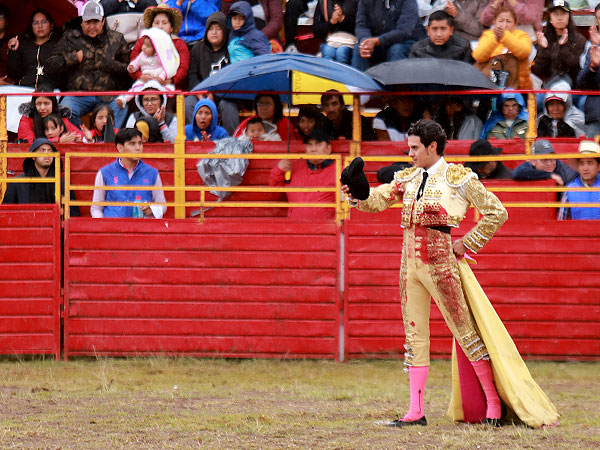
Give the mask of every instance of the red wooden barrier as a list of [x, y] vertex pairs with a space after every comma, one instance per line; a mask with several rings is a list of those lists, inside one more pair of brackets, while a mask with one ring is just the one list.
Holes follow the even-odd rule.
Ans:
[[[597, 360], [600, 355], [600, 343], [598, 336], [600, 321], [600, 239], [599, 221], [534, 221], [523, 223], [508, 221], [477, 258], [478, 264], [472, 268], [515, 341], [520, 352], [528, 358], [553, 359]], [[396, 224], [369, 222], [346, 221], [344, 228], [346, 243], [346, 269], [344, 293], [344, 311], [346, 351], [349, 358], [398, 356], [403, 354], [404, 335], [400, 309], [398, 285], [402, 241], [401, 228]], [[451, 347], [450, 334], [436, 306], [432, 301], [431, 326], [431, 352], [433, 357], [448, 357]], [[466, 222], [455, 235], [460, 236], [474, 224]]]
[[66, 232], [65, 341], [64, 356], [92, 355], [184, 354], [198, 356], [247, 357], [337, 358], [340, 311], [338, 278], [339, 246], [339, 229], [334, 222], [306, 223], [283, 220], [208, 220], [203, 224], [188, 220], [91, 219], [75, 218], [68, 221]]
[[54, 354], [58, 360], [60, 356], [60, 226], [58, 205], [2, 205], [0, 212], [0, 354]]

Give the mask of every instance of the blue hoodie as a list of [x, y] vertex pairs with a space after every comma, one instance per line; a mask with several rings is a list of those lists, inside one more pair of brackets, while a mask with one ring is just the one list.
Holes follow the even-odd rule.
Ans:
[[516, 101], [520, 107], [518, 115], [515, 120], [520, 119], [528, 122], [528, 112], [522, 95], [516, 92], [506, 91], [498, 96], [495, 103], [493, 111], [489, 118], [485, 123], [483, 127], [480, 139], [485, 139], [490, 131], [501, 121], [505, 120], [505, 118], [501, 111], [502, 105], [506, 100], [512, 99]]
[[[192, 123], [185, 126], [186, 141], [192, 141], [197, 140], [202, 141], [202, 131], [205, 131], [207, 135], [210, 135], [210, 140], [213, 141], [224, 138], [229, 136], [226, 130], [222, 127], [218, 125], [218, 114], [216, 105], [211, 99], [204, 99], [199, 101], [198, 101], [194, 109]], [[203, 106], [207, 106], [210, 108], [212, 115], [211, 125], [206, 129], [202, 130], [197, 126], [195, 118], [198, 111]]]
[[[228, 49], [231, 63], [259, 55], [267, 54], [271, 52], [271, 46], [267, 37], [260, 31], [256, 28], [252, 9], [249, 3], [245, 1], [238, 1], [232, 5], [228, 16], [227, 23], [230, 28]], [[244, 23], [239, 30], [234, 30], [231, 25], [231, 15], [238, 14], [244, 16]], [[253, 54], [251, 56], [247, 49]], [[240, 46], [245, 47], [240, 50]]]
[[220, 0], [184, 0], [181, 6], [177, 6], [177, 0], [167, 0], [165, 3], [171, 8], [177, 9], [181, 11], [183, 18], [182, 26], [178, 34], [180, 38], [189, 44], [198, 40], [203, 39], [205, 32], [206, 23], [209, 16], [214, 12], [218, 11], [220, 7]]

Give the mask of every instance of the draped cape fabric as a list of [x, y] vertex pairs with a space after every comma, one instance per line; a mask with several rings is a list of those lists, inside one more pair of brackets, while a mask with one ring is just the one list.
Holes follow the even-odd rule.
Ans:
[[[558, 424], [560, 415], [557, 410], [542, 390], [534, 380], [521, 357], [514, 343], [467, 263], [464, 257], [459, 263], [459, 271], [465, 297], [471, 311], [480, 335], [484, 342], [489, 353], [493, 370], [495, 384], [506, 411], [504, 418], [509, 420], [520, 421], [533, 428], [539, 428]], [[464, 421], [465, 417], [462, 403], [467, 399], [461, 398], [461, 382], [459, 374], [456, 350], [453, 346], [452, 364], [453, 368], [452, 385], [452, 394], [448, 414], [454, 421]]]

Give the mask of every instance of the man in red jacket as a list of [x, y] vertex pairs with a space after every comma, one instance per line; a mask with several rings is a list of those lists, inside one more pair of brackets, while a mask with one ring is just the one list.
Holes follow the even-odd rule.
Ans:
[[[322, 130], [316, 128], [305, 139], [307, 155], [311, 155], [311, 159], [293, 160], [282, 160], [271, 170], [269, 186], [284, 186], [286, 182], [286, 173], [290, 172], [289, 187], [334, 187], [336, 182], [336, 173], [334, 160], [325, 158], [332, 152], [328, 134]], [[295, 219], [333, 219], [335, 215], [335, 207], [290, 207], [288, 211], [288, 217]], [[296, 203], [335, 203], [335, 192], [287, 192], [286, 195], [289, 202]]]

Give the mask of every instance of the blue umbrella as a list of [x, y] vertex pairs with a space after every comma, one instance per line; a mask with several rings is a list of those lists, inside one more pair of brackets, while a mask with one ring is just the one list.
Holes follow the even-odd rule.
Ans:
[[[222, 91], [219, 95], [223, 98], [254, 99], [257, 93], [251, 93], [243, 94], [224, 91], [273, 91], [290, 93], [298, 89], [294, 89], [293, 83], [294, 73], [305, 74], [345, 85], [350, 92], [367, 92], [380, 91], [381, 87], [369, 76], [358, 70], [344, 64], [310, 55], [295, 53], [279, 53], [258, 56], [232, 64], [207, 78], [193, 88], [193, 90]], [[281, 101], [290, 104], [291, 94], [280, 94]], [[330, 89], [324, 82], [324, 90]], [[312, 89], [314, 93], [319, 89]]]

